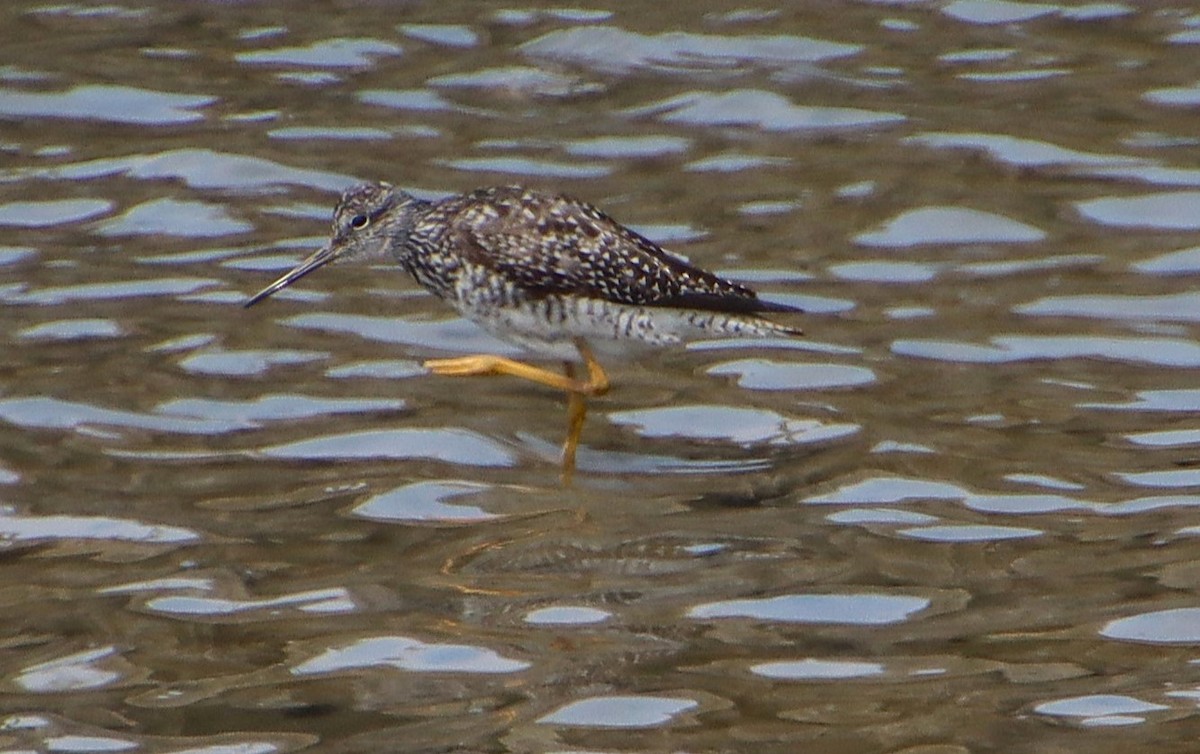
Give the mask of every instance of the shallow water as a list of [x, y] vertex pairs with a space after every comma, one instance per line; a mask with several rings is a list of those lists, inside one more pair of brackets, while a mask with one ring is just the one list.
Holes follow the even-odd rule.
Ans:
[[[1192, 751], [1200, 734], [1200, 387], [1200, 298], [1192, 289], [1200, 268], [1200, 14], [1191, 4], [953, 2], [794, 3], [781, 10], [706, 2], [539, 8], [490, 4], [70, 4], [6, 3], [0, 11], [0, 543], [1, 749], [16, 751], [829, 751]], [[387, 179], [426, 197], [519, 181], [585, 198], [670, 248], [804, 309], [804, 340], [707, 343], [613, 367], [614, 392], [592, 404], [573, 489], [559, 486], [556, 458], [564, 421], [562, 397], [517, 381], [429, 377], [423, 359], [481, 351], [512, 353], [390, 269], [329, 268], [248, 311], [239, 303], [322, 242], [338, 190], [360, 179]]]

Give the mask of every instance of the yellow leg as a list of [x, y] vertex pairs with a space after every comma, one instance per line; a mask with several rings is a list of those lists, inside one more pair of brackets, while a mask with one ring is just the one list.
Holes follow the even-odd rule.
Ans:
[[[587, 407], [585, 394], [578, 392], [569, 392], [568, 397], [568, 421], [567, 432], [562, 451], [562, 480], [564, 486], [570, 486], [576, 466], [576, 452], [581, 434], [587, 415]], [[566, 362], [564, 366], [565, 375], [571, 380], [575, 377], [573, 364]]]
[[457, 358], [424, 361], [424, 367], [438, 375], [463, 376], [510, 375], [568, 392], [568, 426], [562, 452], [562, 476], [564, 486], [569, 486], [574, 472], [578, 443], [587, 414], [586, 397], [608, 393], [610, 385], [607, 375], [590, 348], [582, 339], [576, 339], [575, 344], [589, 373], [586, 380], [578, 379], [572, 362], [564, 362], [564, 371], [561, 375], [543, 368], [506, 358], [492, 355], [476, 355]]
[[477, 355], [448, 359], [427, 360], [422, 366], [436, 374], [451, 376], [471, 376], [504, 375], [514, 376], [568, 392], [589, 395], [603, 395], [609, 390], [609, 382], [606, 374], [585, 342], [580, 339], [575, 344], [583, 358], [588, 371], [588, 379], [584, 381], [571, 376], [561, 375], [543, 368], [495, 355]]

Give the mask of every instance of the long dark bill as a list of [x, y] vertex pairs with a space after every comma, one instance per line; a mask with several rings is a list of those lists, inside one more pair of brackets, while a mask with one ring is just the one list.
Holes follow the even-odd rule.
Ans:
[[325, 246], [310, 256], [284, 275], [257, 293], [242, 305], [247, 308], [268, 297], [278, 291], [290, 285], [304, 276], [332, 261], [336, 256], [333, 246]]

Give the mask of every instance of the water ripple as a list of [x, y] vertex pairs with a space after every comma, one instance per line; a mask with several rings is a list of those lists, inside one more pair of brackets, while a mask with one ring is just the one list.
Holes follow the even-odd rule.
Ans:
[[879, 662], [808, 659], [794, 661], [780, 661], [756, 664], [749, 669], [753, 674], [776, 680], [839, 680], [880, 676], [885, 673], [885, 666]]
[[198, 533], [181, 527], [145, 524], [134, 520], [99, 516], [72, 516], [68, 515], [26, 516], [16, 514], [10, 511], [0, 510], [0, 536], [17, 540], [102, 540], [148, 544], [172, 544], [197, 542], [202, 537]]
[[558, 605], [532, 610], [524, 616], [524, 620], [527, 624], [541, 626], [566, 626], [593, 625], [606, 622], [613, 616], [610, 612], [586, 606], [562, 605]]
[[1200, 230], [1200, 191], [1167, 192], [1131, 197], [1108, 197], [1076, 202], [1075, 207], [1084, 218], [1102, 225], [1129, 228], [1146, 228], [1158, 230]]
[[722, 93], [692, 92], [626, 111], [631, 116], [657, 116], [660, 121], [695, 126], [732, 126], [755, 127], [767, 132], [798, 132], [866, 128], [895, 125], [906, 120], [904, 115], [850, 108], [795, 105], [787, 98], [774, 92], [746, 89]]
[[98, 226], [96, 233], [107, 236], [140, 235], [163, 235], [207, 238], [248, 232], [253, 229], [253, 225], [247, 222], [233, 219], [224, 206], [193, 200], [164, 199], [153, 200], [137, 205], [121, 215]]
[[38, 250], [30, 247], [4, 246], [0, 246], [0, 266], [11, 265], [30, 260], [37, 256]]
[[479, 35], [467, 26], [451, 24], [414, 24], [399, 24], [396, 29], [410, 37], [433, 44], [458, 48], [467, 48], [479, 45]]
[[871, 384], [878, 380], [871, 369], [838, 364], [785, 363], [764, 359], [744, 359], [736, 361], [720, 363], [708, 369], [707, 373], [717, 375], [738, 375], [737, 384], [741, 387], [758, 390], [820, 390], [855, 387]]
[[457, 170], [476, 172], [501, 173], [528, 176], [563, 178], [599, 178], [609, 175], [614, 171], [611, 167], [603, 165], [559, 162], [522, 157], [482, 157], [478, 158], [462, 158], [442, 160], [438, 163]]
[[608, 417], [615, 424], [629, 426], [644, 438], [681, 437], [697, 440], [721, 440], [741, 445], [771, 444], [776, 445], [800, 445], [840, 439], [859, 432], [860, 426], [852, 424], [827, 424], [815, 419], [788, 418], [769, 410], [722, 406], [693, 405], [614, 412]]
[[292, 394], [280, 395], [264, 395], [253, 400], [240, 401], [199, 398], [182, 398], [160, 403], [155, 409], [155, 413], [216, 421], [234, 422], [249, 425], [262, 421], [303, 419], [342, 413], [395, 412], [404, 408], [405, 402], [399, 399], [374, 399], [328, 398]]
[[113, 202], [102, 199], [66, 199], [58, 200], [15, 202], [0, 204], [0, 226], [35, 228], [46, 227], [83, 221], [107, 213], [113, 206]]
[[159, 126], [189, 123], [203, 120], [205, 116], [193, 110], [216, 103], [217, 97], [161, 92], [119, 85], [80, 85], [59, 93], [28, 92], [10, 89], [0, 89], [0, 115], [23, 117], [61, 118], [91, 120], [114, 123]]
[[553, 725], [610, 728], [644, 728], [665, 725], [681, 714], [699, 707], [699, 703], [693, 699], [644, 695], [628, 696], [613, 695], [587, 698], [572, 702], [538, 719], [538, 723]]
[[1012, 310], [1020, 314], [1037, 316], [1080, 317], [1096, 319], [1147, 320], [1175, 322], [1200, 322], [1200, 293], [1183, 293], [1177, 294], [1134, 296], [1130, 295], [1052, 296], [1016, 306]]
[[371, 89], [360, 91], [358, 95], [359, 100], [367, 104], [372, 104], [402, 110], [409, 110], [423, 112], [456, 110], [455, 105], [442, 97], [438, 93], [424, 89], [392, 90]]
[[1082, 408], [1131, 411], [1145, 411], [1200, 412], [1200, 389], [1148, 390], [1135, 392], [1135, 399], [1122, 403], [1083, 403], [1077, 405]]
[[1145, 93], [1144, 100], [1155, 104], [1180, 107], [1194, 107], [1200, 105], [1200, 82], [1191, 86], [1169, 87], [1151, 90]]
[[957, 20], [980, 25], [989, 25], [1018, 23], [1057, 13], [1061, 9], [1059, 5], [1031, 2], [1012, 2], [1008, 0], [955, 0], [941, 9], [944, 14]]
[[909, 284], [930, 282], [938, 275], [940, 265], [917, 262], [900, 262], [885, 260], [873, 260], [838, 264], [829, 267], [829, 273], [842, 280], [894, 284]]
[[1020, 167], [1074, 166], [1092, 167], [1144, 163], [1148, 161], [1134, 157], [1078, 151], [1039, 140], [998, 134], [925, 132], [903, 139], [901, 143], [910, 143], [941, 149], [966, 149], [983, 151], [999, 163]]
[[484, 521], [500, 517], [478, 506], [448, 501], [481, 494], [489, 488], [483, 485], [461, 482], [417, 482], [375, 495], [352, 509], [351, 515], [377, 521], [394, 522], [419, 522], [464, 523]]
[[1088, 358], [1163, 366], [1184, 367], [1200, 366], [1200, 343], [1182, 339], [1145, 337], [1056, 336], [999, 336], [991, 338], [992, 346], [950, 341], [922, 340], [897, 340], [892, 345], [893, 352], [900, 355], [942, 361], [962, 363], [1003, 363], [1051, 359]]
[[583, 81], [580, 77], [524, 66], [511, 66], [500, 68], [491, 68], [469, 73], [450, 74], [434, 77], [427, 81], [428, 86], [456, 89], [475, 89], [491, 94], [498, 93], [532, 95], [547, 97], [566, 97], [603, 91], [604, 86], [598, 83]]
[[776, 67], [823, 61], [858, 54], [863, 46], [795, 36], [724, 36], [676, 32], [648, 35], [627, 31], [611, 26], [589, 26], [550, 32], [518, 47], [522, 53], [532, 57], [585, 66], [605, 73], [624, 73], [641, 67], [656, 70], [693, 70], [700, 67], [719, 70], [747, 63]]
[[1026, 243], [1040, 241], [1046, 237], [1045, 232], [1027, 224], [994, 214], [971, 209], [954, 207], [927, 207], [907, 211], [889, 221], [878, 230], [862, 233], [854, 238], [855, 242], [867, 246], [902, 247], [931, 244], [1009, 243]]
[[1200, 608], [1177, 608], [1143, 613], [1110, 621], [1100, 630], [1100, 634], [1106, 638], [1125, 641], [1154, 644], [1177, 644], [1200, 645]]
[[686, 152], [692, 144], [692, 140], [680, 137], [656, 135], [644, 136], [613, 136], [584, 139], [565, 142], [564, 147], [566, 153], [577, 156], [610, 159], [629, 159], [667, 156]]
[[354, 177], [315, 170], [289, 167], [266, 159], [202, 148], [183, 148], [155, 153], [103, 158], [54, 166], [0, 171], [5, 180], [30, 177], [71, 181], [121, 175], [143, 180], [178, 180], [190, 187], [199, 189], [260, 190], [289, 186], [300, 186], [338, 192], [356, 181]]
[[148, 599], [141, 606], [143, 610], [164, 616], [185, 620], [213, 622], [256, 622], [269, 619], [283, 619], [293, 612], [307, 615], [354, 612], [358, 607], [349, 591], [341, 587], [335, 587], [288, 594], [276, 597], [259, 599], [243, 599], [207, 597], [196, 595], [172, 595]]
[[402, 47], [394, 43], [368, 38], [337, 38], [315, 42], [304, 47], [286, 47], [238, 53], [233, 57], [239, 62], [254, 65], [282, 65], [343, 68], [362, 68], [372, 66], [376, 58], [401, 55]]
[[326, 352], [291, 350], [228, 350], [213, 348], [199, 353], [192, 354], [179, 361], [179, 366], [183, 371], [194, 374], [215, 375], [231, 377], [241, 377], [262, 374], [277, 365], [304, 364], [329, 358], [330, 354]]
[[868, 504], [895, 503], [908, 500], [962, 500], [969, 496], [969, 492], [963, 487], [952, 483], [930, 480], [895, 477], [876, 477], [847, 484], [831, 492], [808, 497], [803, 500], [807, 503], [828, 504]]
[[698, 605], [690, 609], [686, 615], [694, 619], [739, 618], [796, 623], [820, 623], [850, 625], [883, 625], [901, 622], [930, 606], [931, 600], [922, 597], [882, 594], [790, 594], [770, 598], [726, 600]]
[[463, 644], [427, 643], [417, 639], [404, 636], [380, 636], [362, 639], [352, 644], [328, 650], [293, 667], [290, 672], [297, 676], [333, 673], [363, 668], [384, 666], [412, 672], [504, 674], [518, 672], [531, 667], [529, 662], [504, 658], [493, 650]]
[[990, 525], [934, 525], [905, 528], [897, 530], [898, 535], [922, 541], [970, 543], [977, 542], [991, 542], [1038, 537], [1044, 534], [1043, 530], [1025, 527]]
[[1063, 698], [1041, 703], [1034, 707], [1034, 712], [1044, 715], [1063, 718], [1075, 718], [1080, 725], [1087, 727], [1106, 727], [1144, 723], [1143, 714], [1171, 709], [1169, 706], [1144, 701], [1131, 696], [1110, 694], [1099, 694]]
[[23, 668], [12, 682], [30, 692], [43, 694], [48, 693], [80, 692], [112, 686], [122, 679], [123, 673], [113, 667], [113, 659], [119, 657], [116, 648], [111, 645], [76, 653]]
[[0, 286], [0, 301], [10, 304], [58, 305], [73, 302], [123, 299], [156, 296], [175, 296], [194, 292], [207, 287], [220, 284], [220, 280], [199, 278], [159, 278], [145, 280], [87, 283], [75, 285], [28, 290], [21, 286], [6, 290]]
[[9, 397], [0, 399], [0, 419], [13, 425], [29, 428], [64, 429], [78, 430], [91, 427], [124, 427], [183, 434], [218, 434], [249, 428], [256, 425], [237, 420], [163, 416], [103, 408], [88, 403], [67, 401], [48, 397], [31, 396], [27, 397]]
[[91, 318], [87, 319], [76, 319], [58, 320], [28, 327], [14, 333], [18, 339], [26, 340], [63, 342], [115, 338], [121, 337], [127, 334], [124, 328], [117, 322], [110, 319]]
[[1170, 276], [1177, 275], [1191, 275], [1200, 273], [1200, 246], [1197, 246], [1164, 254], [1145, 260], [1133, 263], [1130, 268], [1145, 274]]
[[467, 466], [510, 467], [516, 465], [516, 458], [504, 447], [480, 435], [463, 429], [440, 428], [436, 429], [401, 429], [366, 431], [320, 437], [264, 448], [260, 452], [264, 457], [285, 460], [325, 461], [382, 459], [397, 460], [426, 459]]

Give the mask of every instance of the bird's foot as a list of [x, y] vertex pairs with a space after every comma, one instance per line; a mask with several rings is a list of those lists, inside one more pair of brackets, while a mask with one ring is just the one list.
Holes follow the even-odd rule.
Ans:
[[497, 364], [501, 361], [500, 357], [484, 355], [428, 360], [423, 363], [423, 367], [435, 374], [450, 376], [472, 376], [496, 374], [500, 374]]

